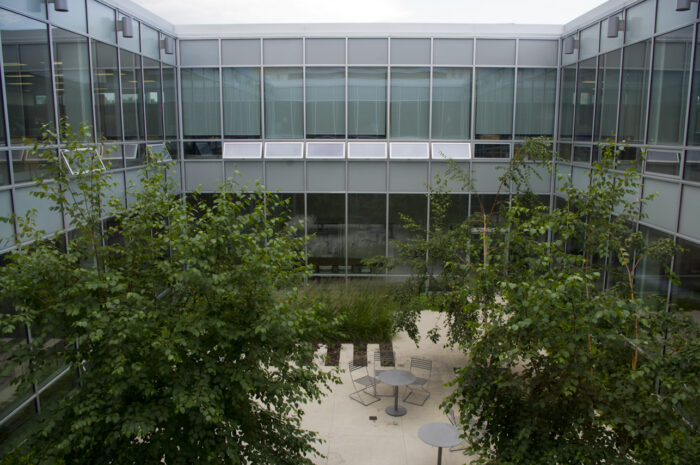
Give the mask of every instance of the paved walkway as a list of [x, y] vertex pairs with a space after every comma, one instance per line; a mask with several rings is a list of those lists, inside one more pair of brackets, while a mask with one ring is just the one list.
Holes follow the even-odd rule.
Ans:
[[[402, 403], [405, 388], [400, 388], [399, 404], [407, 407], [407, 414], [402, 417], [390, 417], [384, 409], [393, 403], [393, 397], [382, 397], [380, 401], [366, 407], [352, 400], [347, 395], [353, 391], [347, 367], [352, 357], [352, 344], [343, 345], [340, 357], [340, 366], [345, 370], [341, 375], [343, 383], [335, 386], [321, 404], [309, 404], [302, 425], [307, 429], [317, 431], [326, 442], [317, 447], [327, 458], [315, 460], [318, 465], [411, 465], [434, 464], [437, 460], [437, 449], [422, 442], [417, 435], [420, 425], [431, 422], [449, 422], [438, 406], [451, 390], [443, 385], [454, 378], [453, 368], [465, 364], [466, 357], [458, 351], [443, 348], [444, 341], [434, 344], [424, 336], [435, 324], [439, 315], [432, 312], [423, 312], [420, 324], [422, 338], [418, 348], [405, 333], [400, 333], [393, 339], [398, 368], [409, 369], [410, 357], [416, 355], [431, 359], [433, 363], [432, 377], [427, 386], [432, 395], [423, 406]], [[462, 453], [443, 450], [443, 465], [455, 465], [469, 463], [469, 458]], [[391, 387], [382, 384], [378, 388], [380, 393], [391, 393]], [[367, 353], [370, 359], [378, 346], [369, 344]], [[370, 420], [369, 416], [376, 416], [377, 420]], [[370, 375], [373, 369], [369, 365]]]

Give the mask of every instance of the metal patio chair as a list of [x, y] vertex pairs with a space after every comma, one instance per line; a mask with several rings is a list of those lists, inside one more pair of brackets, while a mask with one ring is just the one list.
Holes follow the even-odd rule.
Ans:
[[450, 448], [450, 452], [465, 450], [469, 445], [468, 441], [465, 437], [472, 435], [478, 438], [483, 435], [482, 431], [476, 429], [476, 418], [470, 418], [469, 425], [466, 429], [461, 423], [456, 406], [453, 406], [446, 414], [450, 423], [460, 431], [460, 435], [464, 435], [465, 439], [459, 444]]
[[[355, 365], [351, 360], [348, 365], [350, 375], [353, 385], [354, 392], [349, 395], [349, 397], [365, 406], [369, 405], [380, 400], [376, 393], [376, 386], [377, 382], [376, 378], [369, 376], [367, 366]], [[370, 400], [364, 401], [362, 394], [369, 396]], [[373, 394], [366, 391], [370, 388], [372, 388]]]
[[[373, 361], [374, 375], [376, 378], [378, 374], [384, 371], [394, 370], [396, 367], [395, 353], [392, 351], [375, 351]], [[389, 394], [376, 394], [377, 396], [382, 397], [394, 397], [393, 387]]]
[[[407, 386], [407, 392], [403, 400], [408, 403], [421, 406], [424, 405], [427, 400], [430, 396], [430, 393], [425, 386], [428, 382], [430, 378], [432, 370], [432, 361], [428, 359], [417, 357], [411, 357], [410, 366], [410, 371], [416, 376], [416, 380], [414, 382]], [[414, 399], [421, 394], [425, 396], [422, 401]]]

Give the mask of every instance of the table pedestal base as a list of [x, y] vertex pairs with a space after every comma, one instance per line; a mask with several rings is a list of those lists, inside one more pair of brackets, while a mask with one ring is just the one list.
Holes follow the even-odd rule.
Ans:
[[398, 416], [402, 416], [406, 414], [406, 408], [402, 407], [395, 408], [394, 406], [390, 406], [385, 409], [385, 410], [388, 415], [398, 417]]

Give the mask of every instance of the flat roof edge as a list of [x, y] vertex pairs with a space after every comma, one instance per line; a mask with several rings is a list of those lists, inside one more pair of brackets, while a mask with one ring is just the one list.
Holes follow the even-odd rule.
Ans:
[[562, 25], [498, 24], [431, 23], [325, 23], [253, 24], [246, 24], [175, 25], [174, 30], [178, 38], [185, 39], [231, 37], [347, 37], [402, 37], [449, 36], [525, 38], [529, 37], [558, 38], [562, 35]]

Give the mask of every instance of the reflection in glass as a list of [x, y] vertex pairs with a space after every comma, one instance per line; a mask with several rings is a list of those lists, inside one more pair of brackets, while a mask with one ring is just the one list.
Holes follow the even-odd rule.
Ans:
[[158, 140], [163, 139], [163, 108], [161, 94], [161, 80], [160, 63], [154, 60], [143, 58], [144, 72], [144, 86], [145, 102], [146, 128], [147, 138], [150, 140]]
[[177, 92], [175, 78], [175, 68], [163, 64], [162, 75], [163, 73], [163, 97], [165, 138], [168, 139], [177, 138], [178, 130], [177, 96]]
[[264, 73], [265, 117], [265, 134], [267, 138], [276, 139], [300, 139], [304, 137], [302, 72], [301, 68], [267, 68]]
[[386, 138], [387, 76], [386, 68], [350, 68], [348, 76], [348, 138]]
[[96, 118], [96, 137], [111, 140], [121, 139], [121, 124], [120, 119], [121, 111], [117, 75], [117, 48], [97, 41], [93, 41], [93, 75]]
[[5, 11], [0, 10], [0, 42], [2, 46], [2, 56], [5, 81], [6, 100], [9, 122], [11, 143], [21, 144], [24, 138], [35, 140], [41, 138], [41, 124], [53, 123], [53, 100], [51, 86], [48, 36], [46, 26], [42, 23]]
[[579, 66], [575, 116], [575, 140], [581, 140], [588, 141], [592, 139], [592, 134], [594, 110], [596, 71], [596, 58], [582, 61]]
[[198, 159], [220, 159], [222, 153], [221, 142], [216, 141], [198, 141], [194, 142], [183, 142], [184, 158], [187, 159], [195, 158]]
[[449, 140], [462, 139], [468, 139], [470, 135], [472, 73], [470, 68], [433, 68], [432, 118], [432, 138]]
[[506, 144], [475, 144], [475, 148], [474, 155], [475, 158], [510, 158], [510, 145]]
[[684, 174], [684, 179], [692, 181], [700, 182], [700, 151], [696, 150], [690, 150], [686, 152]]
[[680, 171], [680, 152], [671, 152], [656, 150], [647, 150], [646, 156], [645, 171], [674, 176], [678, 176]]
[[598, 83], [597, 98], [594, 129], [595, 139], [598, 141], [615, 140], [617, 113], [619, 90], [619, 82], [621, 58], [621, 50], [616, 50], [601, 56], [599, 60]]
[[562, 139], [571, 139], [573, 135], [573, 129], [574, 107], [576, 96], [576, 66], [569, 66], [562, 69], [560, 97], [559, 136]]
[[684, 135], [686, 107], [688, 92], [688, 80], [690, 73], [693, 31], [692, 26], [657, 37], [655, 41], [648, 137], [649, 143], [656, 144], [682, 144]]
[[643, 142], [646, 114], [650, 64], [651, 41], [647, 40], [625, 48], [624, 53], [622, 77], [619, 140], [623, 140], [629, 143]]
[[[397, 243], [405, 242], [418, 237], [425, 238], [405, 228], [400, 215], [404, 215], [410, 218], [419, 225], [425, 227], [427, 224], [427, 199], [425, 195], [419, 194], [393, 194], [389, 196], [389, 256], [394, 257], [398, 256], [398, 250]], [[401, 264], [391, 270], [392, 274], [408, 274], [411, 270], [407, 265]]]
[[222, 73], [223, 91], [224, 131], [224, 138], [261, 138], [261, 111], [260, 88], [260, 68], [224, 68]]
[[54, 65], [58, 112], [60, 118], [64, 118], [76, 129], [82, 122], [92, 127], [92, 117], [90, 88], [88, 39], [76, 34], [56, 28], [52, 28], [52, 35], [54, 50]]
[[141, 82], [141, 57], [133, 53], [120, 49], [121, 71], [122, 99], [124, 133], [125, 139], [144, 139], [143, 126], [143, 104]]
[[345, 273], [345, 194], [307, 194], [307, 235], [315, 235], [308, 241], [308, 262], [313, 265], [315, 273], [330, 274]]
[[675, 259], [675, 271], [681, 283], [673, 286], [672, 300], [674, 304], [678, 305], [681, 309], [694, 312], [696, 321], [700, 321], [700, 245], [683, 239], [678, 239], [678, 245], [685, 250], [678, 254]]
[[430, 99], [430, 77], [428, 68], [391, 68], [391, 77], [390, 132], [393, 139], [428, 139], [428, 134]]
[[201, 138], [220, 137], [221, 130], [220, 125], [220, 115], [219, 74], [218, 69], [206, 68], [181, 69], [182, 104], [183, 138]]
[[307, 68], [306, 73], [306, 132], [308, 138], [345, 138], [345, 72], [343, 68]]
[[386, 252], [386, 194], [348, 194], [348, 265], [351, 273], [371, 273], [370, 268], [361, 264], [362, 259], [371, 258], [377, 256], [384, 256]]
[[511, 139], [513, 115], [514, 70], [509, 68], [484, 68], [477, 70], [476, 87], [476, 107], [475, 111], [476, 127], [476, 139]]
[[554, 129], [554, 117], [556, 94], [556, 87], [557, 69], [534, 69], [520, 68], [518, 72], [515, 137], [520, 138], [543, 136], [552, 136]]

